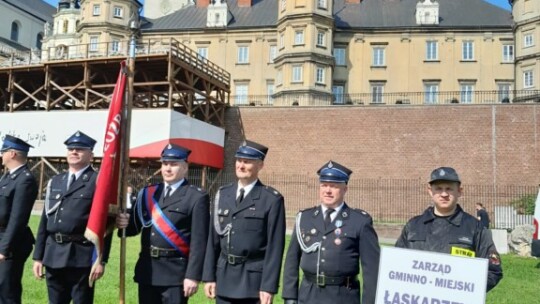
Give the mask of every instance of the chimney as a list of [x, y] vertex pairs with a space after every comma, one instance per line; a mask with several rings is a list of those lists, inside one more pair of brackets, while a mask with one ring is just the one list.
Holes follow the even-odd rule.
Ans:
[[238, 0], [238, 7], [251, 7], [252, 5], [252, 1], [250, 0]]
[[210, 2], [210, 0], [196, 0], [196, 6], [200, 8], [204, 8], [209, 6]]

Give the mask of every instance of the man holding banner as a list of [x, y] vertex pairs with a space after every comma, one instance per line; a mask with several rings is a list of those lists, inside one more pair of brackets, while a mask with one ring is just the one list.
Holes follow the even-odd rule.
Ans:
[[136, 266], [134, 279], [139, 285], [139, 304], [187, 304], [189, 297], [196, 293], [199, 281], [201, 281], [209, 226], [209, 197], [206, 191], [189, 184], [186, 179], [188, 168], [187, 160], [191, 150], [172, 144], [168, 144], [161, 153], [161, 172], [164, 182], [159, 184], [146, 187], [141, 190], [136, 201], [129, 214], [120, 212], [117, 216], [117, 226], [121, 229], [126, 228], [126, 236], [133, 236], [141, 233], [141, 251]]
[[[49, 299], [49, 303], [68, 304], [72, 299], [74, 304], [87, 303], [93, 303], [94, 289], [89, 283], [89, 279], [94, 282], [104, 274], [104, 266], [108, 259], [111, 242], [111, 235], [106, 239], [102, 262], [93, 269], [92, 266], [95, 255], [95, 246], [84, 235], [88, 220], [96, 187], [96, 180], [97, 174], [91, 166], [95, 140], [82, 132], [78, 131], [64, 142], [67, 148], [67, 154], [68, 172], [56, 175], [48, 183], [44, 209], [38, 230], [35, 250], [33, 257], [34, 261], [33, 270], [35, 277], [39, 279], [46, 277]], [[44, 273], [44, 265], [47, 271]]]
[[411, 219], [403, 229], [402, 233], [396, 243], [396, 247], [414, 249], [472, 257], [484, 258], [489, 260], [489, 264], [487, 280], [487, 292], [495, 287], [502, 278], [503, 274], [499, 255], [492, 239], [491, 232], [483, 227], [481, 222], [471, 215], [465, 212], [457, 202], [463, 191], [460, 179], [456, 171], [449, 167], [441, 167], [432, 171], [428, 187], [428, 192], [432, 199], [434, 205], [425, 210], [424, 213]]

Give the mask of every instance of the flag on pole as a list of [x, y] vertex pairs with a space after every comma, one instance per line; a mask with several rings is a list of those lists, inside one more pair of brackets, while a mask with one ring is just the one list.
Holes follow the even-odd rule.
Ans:
[[[84, 236], [95, 245], [95, 260], [92, 266], [92, 271], [101, 263], [104, 245], [104, 239], [107, 232], [107, 221], [110, 205], [117, 205], [119, 176], [120, 168], [121, 142], [120, 137], [121, 133], [122, 111], [126, 81], [125, 62], [122, 61], [120, 70], [110, 103], [103, 148], [103, 156], [101, 165], [96, 182], [96, 188], [88, 221]], [[91, 286], [93, 282], [91, 278], [89, 282]]]

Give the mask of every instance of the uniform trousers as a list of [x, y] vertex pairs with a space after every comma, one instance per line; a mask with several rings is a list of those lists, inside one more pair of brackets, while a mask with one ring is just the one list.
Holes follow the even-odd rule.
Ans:
[[1, 262], [0, 263], [0, 304], [21, 304], [22, 286], [21, 282], [24, 269], [24, 265], [26, 260], [30, 254], [30, 251], [24, 256], [19, 256], [12, 258], [7, 259]]
[[69, 304], [72, 299], [74, 304], [92, 304], [94, 296], [94, 288], [89, 286], [89, 276], [91, 269], [90, 267], [85, 267], [81, 268], [75, 267], [67, 267], [63, 268], [46, 268], [46, 276], [49, 300], [49, 304]]
[[139, 284], [138, 290], [139, 304], [187, 304], [189, 299], [184, 296], [183, 286], [155, 286], [149, 285]]

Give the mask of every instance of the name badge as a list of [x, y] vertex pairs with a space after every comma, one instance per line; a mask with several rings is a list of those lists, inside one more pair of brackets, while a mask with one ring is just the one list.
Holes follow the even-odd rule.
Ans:
[[475, 253], [474, 251], [458, 247], [451, 247], [451, 255], [458, 256], [471, 257], [475, 257]]

